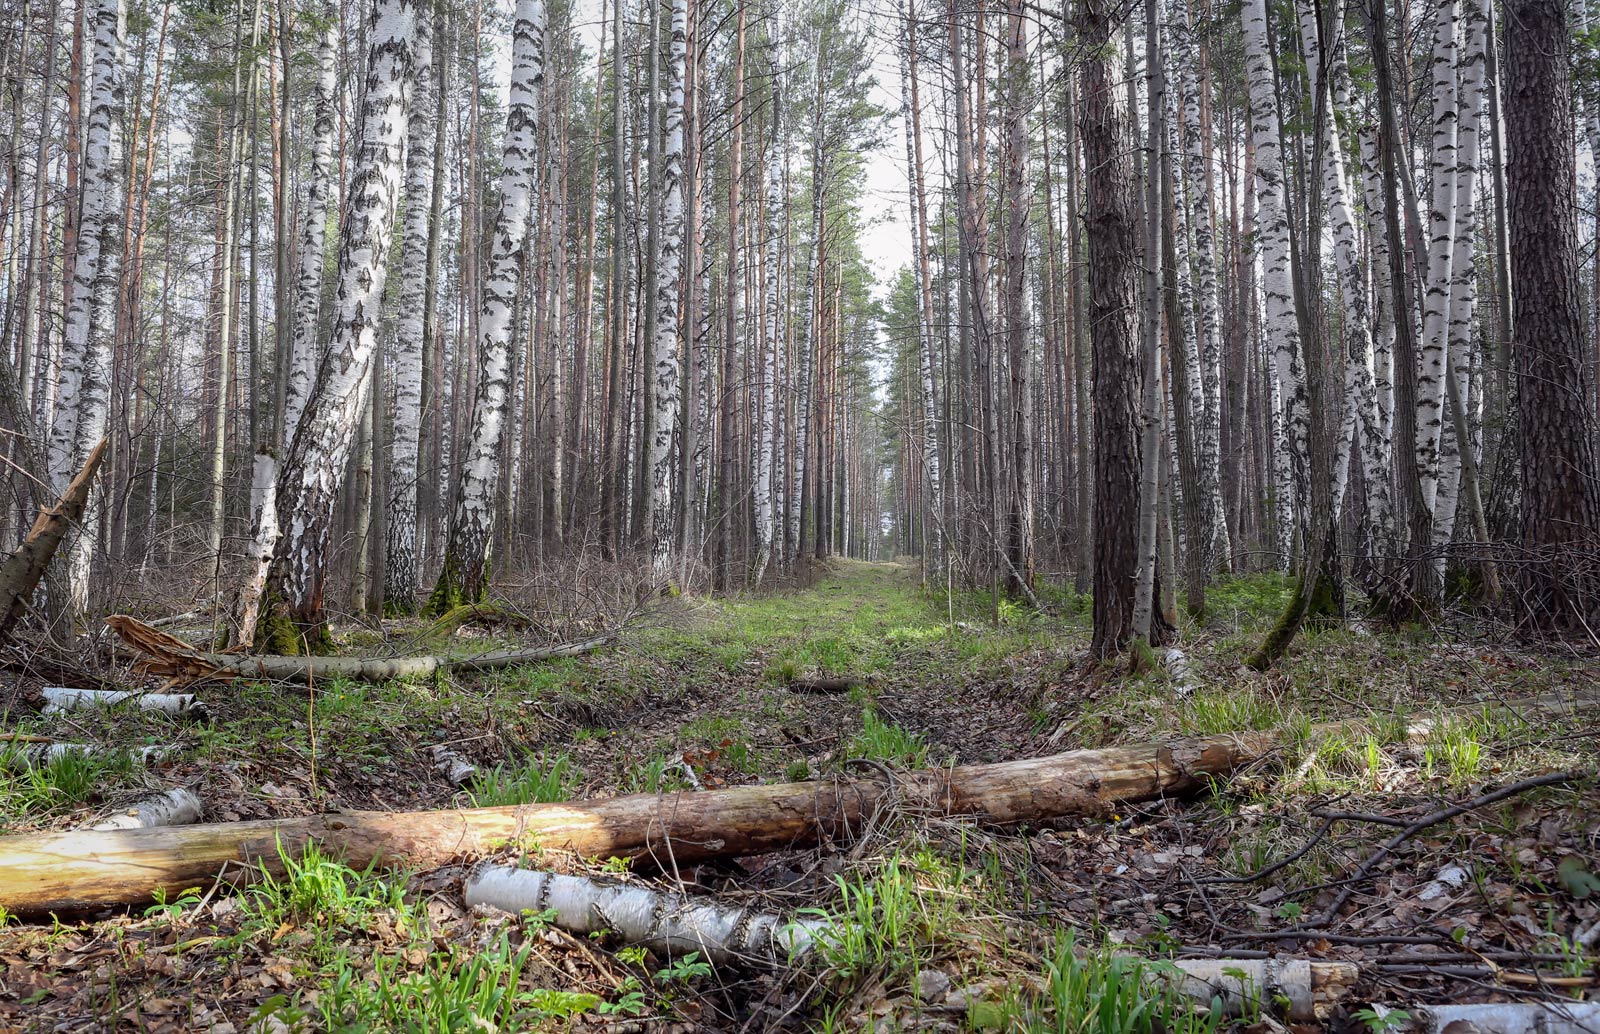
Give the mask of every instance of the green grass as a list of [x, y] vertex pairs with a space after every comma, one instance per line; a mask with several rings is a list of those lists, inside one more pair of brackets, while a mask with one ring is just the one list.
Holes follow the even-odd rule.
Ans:
[[551, 803], [570, 800], [579, 775], [569, 755], [562, 753], [551, 757], [529, 756], [515, 766], [497, 765], [494, 769], [474, 775], [468, 794], [475, 807], [520, 805], [534, 803]]
[[128, 780], [135, 766], [128, 752], [120, 750], [93, 754], [70, 752], [42, 764], [31, 764], [25, 756], [23, 744], [0, 743], [0, 813], [8, 822], [20, 819], [35, 819], [63, 812], [119, 787]]
[[863, 728], [851, 742], [848, 754], [852, 757], [877, 760], [912, 768], [919, 768], [925, 766], [928, 755], [928, 746], [920, 735], [911, 733], [897, 725], [883, 722], [874, 710], [868, 708], [863, 715]]

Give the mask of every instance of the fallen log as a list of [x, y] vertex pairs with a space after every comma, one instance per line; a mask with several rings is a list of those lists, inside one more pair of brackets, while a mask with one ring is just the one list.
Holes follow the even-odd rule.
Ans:
[[[477, 865], [465, 880], [463, 895], [467, 906], [487, 905], [515, 915], [528, 911], [544, 914], [550, 924], [580, 937], [606, 931], [631, 944], [638, 944], [668, 958], [694, 952], [711, 961], [776, 966], [800, 964], [819, 949], [825, 951], [845, 928], [828, 919], [790, 919], [775, 913], [641, 885], [497, 865]], [[1360, 975], [1354, 963], [1292, 959], [1184, 959], [1150, 966], [1147, 975], [1204, 1004], [1218, 1003], [1227, 1015], [1237, 1016], [1286, 1002], [1289, 1019], [1307, 1022], [1325, 1020], [1353, 989]]]
[[1383, 1018], [1397, 1011], [1405, 1011], [1410, 1019], [1399, 1028], [1424, 1034], [1462, 1034], [1467, 1031], [1476, 1034], [1591, 1034], [1600, 1028], [1600, 1002], [1516, 1002], [1508, 1003], [1428, 1006], [1402, 1010], [1374, 1006], [1374, 1012]]
[[626, 942], [642, 945], [667, 958], [695, 952], [714, 962], [737, 962], [780, 965], [798, 961], [826, 936], [831, 923], [821, 919], [789, 920], [777, 914], [723, 903], [704, 897], [656, 890], [647, 886], [498, 865], [479, 865], [469, 874], [462, 891], [467, 905], [487, 905], [513, 914], [553, 912], [552, 925], [579, 936], [609, 930]]
[[200, 799], [187, 789], [178, 788], [148, 795], [125, 806], [89, 828], [98, 831], [127, 830], [191, 824], [199, 821], [203, 811]]
[[42, 508], [30, 530], [21, 543], [0, 565], [0, 640], [4, 640], [21, 615], [55, 553], [70, 530], [81, 519], [86, 508], [93, 479], [100, 465], [107, 446], [107, 439], [102, 439], [89, 454], [84, 466], [53, 505]]
[[610, 641], [611, 635], [547, 647], [457, 655], [428, 655], [386, 658], [320, 656], [246, 655], [207, 652], [126, 615], [112, 615], [105, 620], [127, 646], [143, 655], [134, 670], [167, 678], [174, 685], [203, 680], [241, 678], [288, 682], [308, 682], [315, 678], [344, 677], [356, 680], [375, 681], [429, 675], [441, 671], [485, 671], [588, 653]]
[[662, 867], [711, 857], [753, 855], [855, 835], [894, 808], [930, 816], [966, 816], [980, 823], [1003, 826], [1108, 812], [1117, 803], [1193, 793], [1277, 748], [1278, 736], [1271, 731], [1256, 731], [907, 773], [888, 779], [852, 780], [833, 779], [563, 803], [402, 813], [342, 812], [303, 817], [113, 832], [75, 831], [0, 837], [0, 904], [16, 914], [80, 911], [147, 900], [159, 890], [174, 893], [221, 876], [283, 871], [282, 856], [297, 858], [309, 842], [359, 869], [377, 861], [425, 868], [505, 849], [561, 849], [589, 857], [649, 858]]
[[148, 746], [132, 748], [109, 747], [86, 743], [59, 741], [30, 737], [19, 741], [23, 744], [4, 753], [3, 758], [14, 766], [35, 767], [52, 764], [70, 755], [93, 756], [97, 757], [125, 754], [132, 763], [146, 765], [159, 761], [174, 748], [163, 746]]
[[190, 694], [169, 694], [98, 690], [51, 686], [47, 686], [40, 689], [44, 704], [43, 711], [47, 714], [93, 709], [127, 704], [136, 710], [158, 712], [177, 717], [204, 718], [207, 714], [205, 705]]

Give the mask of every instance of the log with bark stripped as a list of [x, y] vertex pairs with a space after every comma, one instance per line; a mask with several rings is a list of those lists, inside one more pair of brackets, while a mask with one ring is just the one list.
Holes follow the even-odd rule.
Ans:
[[232, 872], [281, 871], [283, 857], [295, 858], [312, 842], [359, 869], [375, 861], [425, 867], [513, 847], [568, 850], [587, 857], [646, 857], [663, 866], [711, 857], [750, 855], [853, 836], [892, 808], [935, 816], [962, 815], [988, 825], [1010, 825], [1105, 812], [1117, 803], [1192, 793], [1269, 753], [1280, 741], [1273, 731], [1254, 731], [1068, 753], [1024, 760], [912, 772], [887, 780], [820, 780], [661, 795], [643, 794], [591, 801], [407, 813], [345, 812], [305, 817], [117, 832], [72, 831], [0, 838], [0, 904], [17, 914], [77, 911], [146, 900], [160, 890], [175, 892]]
[[105, 620], [127, 646], [143, 655], [135, 670], [164, 677], [175, 685], [208, 679], [248, 678], [289, 682], [307, 682], [314, 678], [342, 677], [371, 681], [429, 675], [441, 671], [486, 671], [589, 653], [610, 641], [610, 635], [555, 646], [455, 656], [440, 655], [382, 658], [324, 656], [240, 655], [207, 652], [126, 615], [112, 615]]

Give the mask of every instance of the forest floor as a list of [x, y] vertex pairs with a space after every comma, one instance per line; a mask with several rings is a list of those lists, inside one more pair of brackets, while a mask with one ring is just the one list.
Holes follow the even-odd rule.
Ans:
[[[1130, 990], [1130, 971], [1112, 956], [1251, 958], [1269, 952], [1359, 963], [1362, 977], [1339, 1025], [1382, 1033], [1394, 1019], [1355, 1012], [1373, 1001], [1396, 1005], [1592, 994], [1600, 984], [1597, 954], [1572, 938], [1600, 915], [1600, 715], [1550, 718], [1515, 702], [1594, 686], [1600, 658], [1593, 650], [1535, 649], [1463, 614], [1426, 629], [1380, 630], [1357, 623], [1305, 631], [1279, 669], [1258, 675], [1241, 664], [1287, 596], [1279, 577], [1236, 578], [1210, 591], [1210, 621], [1184, 630], [1189, 685], [1088, 662], [1088, 599], [1052, 591], [1049, 614], [924, 590], [915, 565], [831, 562], [804, 585], [773, 594], [663, 600], [602, 652], [506, 672], [369, 685], [334, 679], [306, 692], [240, 681], [201, 687], [211, 718], [196, 724], [143, 713], [41, 715], [29, 706], [38, 680], [0, 675], [0, 726], [13, 734], [177, 748], [150, 769], [76, 755], [42, 768], [0, 765], [0, 833], [75, 828], [149, 789], [189, 786], [205, 803], [207, 821], [302, 815], [334, 808], [409, 809], [558, 800], [810, 778], [842, 773], [847, 759], [869, 758], [891, 769], [1012, 759], [1189, 733], [1281, 729], [1284, 749], [1203, 795], [1004, 832], [910, 815], [876, 827], [865, 840], [681, 869], [689, 889], [791, 913], [810, 908], [862, 932], [793, 970], [774, 972], [650, 958], [607, 937], [577, 938], [531, 920], [464, 909], [458, 868], [357, 873], [314, 854], [292, 860], [291, 876], [240, 890], [195, 890], [147, 907], [44, 925], [10, 922], [0, 929], [0, 1031], [529, 1030], [1113, 1030], [1095, 1004], [1125, 993], [1154, 995], [1141, 1031], [1208, 1032], [1219, 1025], [1172, 996]], [[1327, 820], [1328, 809], [1407, 820], [1543, 772], [1585, 772], [1576, 782], [1532, 790], [1418, 831], [1353, 887], [1352, 908], [1313, 937], [1283, 938], [1286, 929], [1318, 913], [1394, 823]], [[342, 653], [397, 652], [416, 624], [340, 630]], [[480, 766], [478, 779], [458, 791], [433, 768], [434, 745], [447, 744]], [[662, 875], [546, 854], [538, 865], [667, 885]], [[860, 685], [836, 695], [793, 691], [801, 676], [852, 676]], [[1425, 741], [1406, 740], [1408, 719], [1440, 715]], [[1266, 1015], [1233, 1020], [1252, 1031], [1281, 1029]], [[455, 636], [493, 646], [505, 637], [468, 630]]]

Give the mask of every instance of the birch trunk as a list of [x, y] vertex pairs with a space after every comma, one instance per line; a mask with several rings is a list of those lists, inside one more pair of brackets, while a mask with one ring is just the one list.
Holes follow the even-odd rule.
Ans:
[[679, 325], [682, 261], [685, 241], [684, 140], [684, 107], [687, 52], [687, 0], [672, 0], [664, 149], [661, 172], [662, 209], [661, 242], [656, 281], [656, 314], [652, 403], [655, 416], [648, 451], [653, 576], [660, 583], [672, 576], [674, 535], [673, 476], [673, 430], [681, 404]]
[[1180, 0], [1172, 21], [1173, 51], [1179, 73], [1183, 107], [1182, 139], [1190, 225], [1193, 233], [1192, 266], [1194, 270], [1196, 353], [1202, 379], [1190, 382], [1192, 397], [1201, 403], [1195, 407], [1200, 483], [1183, 489], [1202, 493], [1204, 527], [1189, 531], [1194, 537], [1190, 547], [1201, 549], [1207, 572], [1227, 557], [1231, 550], [1221, 489], [1221, 448], [1220, 373], [1222, 346], [1212, 196], [1206, 146], [1202, 131], [1199, 82], [1194, 26], [1190, 23], [1186, 5]]
[[1432, 151], [1430, 165], [1431, 197], [1428, 215], [1428, 265], [1424, 296], [1421, 359], [1417, 380], [1417, 452], [1423, 499], [1430, 516], [1436, 508], [1440, 471], [1440, 455], [1444, 413], [1444, 372], [1447, 343], [1454, 246], [1456, 188], [1454, 172], [1458, 157], [1457, 25], [1459, 0], [1442, 0], [1435, 18], [1432, 53]]
[[393, 613], [408, 614], [415, 608], [418, 584], [417, 516], [424, 349], [428, 346], [425, 317], [432, 287], [431, 250], [435, 164], [435, 93], [442, 85], [435, 82], [433, 47], [435, 12], [429, 0], [420, 0], [413, 46], [413, 77], [406, 157], [405, 214], [402, 232], [400, 283], [392, 373], [395, 389], [395, 404], [389, 460], [384, 581], [385, 608]]
[[[1478, 227], [1476, 185], [1479, 169], [1479, 134], [1485, 99], [1486, 49], [1490, 11], [1485, 0], [1462, 0], [1462, 45], [1458, 67], [1457, 146], [1453, 175], [1454, 231], [1448, 311], [1448, 348], [1455, 384], [1446, 401], [1462, 400], [1462, 407], [1446, 406], [1449, 422], [1466, 421], [1467, 438], [1473, 438], [1473, 404], [1477, 399], [1469, 374], [1475, 365], [1474, 328], [1477, 277], [1476, 250]], [[1463, 457], [1456, 441], [1462, 436], [1452, 432], [1442, 436], [1439, 483], [1434, 514], [1434, 546], [1448, 545], [1453, 540], [1464, 469], [1476, 459]], [[1443, 579], [1444, 556], [1435, 560], [1436, 578]], [[1476, 485], [1467, 489], [1469, 497], [1477, 493]]]
[[413, 0], [379, 0], [369, 16], [365, 91], [360, 111], [361, 138], [345, 206], [331, 336], [305, 401], [291, 446], [278, 478], [277, 510], [284, 527], [269, 570], [266, 613], [257, 621], [256, 644], [274, 652], [294, 653], [303, 645], [321, 647], [327, 638], [323, 604], [324, 559], [337, 502], [364, 402], [363, 389], [375, 345], [400, 181], [415, 10]]
[[545, 12], [543, 0], [518, 0], [514, 25], [512, 65], [499, 203], [482, 291], [477, 345], [478, 373], [469, 426], [460, 460], [444, 565], [428, 605], [431, 613], [442, 613], [462, 603], [481, 601], [487, 586], [492, 513], [501, 474], [501, 447], [509, 405], [510, 346], [525, 241], [532, 209], [540, 98], [544, 78]]
[[[81, 168], [82, 193], [78, 211], [77, 238], [47, 454], [48, 472], [58, 493], [65, 491], [106, 431], [109, 414], [111, 361], [117, 320], [115, 300], [121, 296], [124, 167], [116, 154], [123, 122], [125, 9], [122, 0], [91, 0], [84, 15], [93, 40], [90, 97]], [[93, 533], [79, 531], [68, 541], [69, 605], [72, 612], [82, 614], [88, 607], [88, 583], [93, 543]], [[93, 501], [91, 496], [82, 523], [92, 525]]]
[[1242, 0], [1241, 17], [1250, 103], [1250, 128], [1256, 156], [1254, 187], [1258, 206], [1258, 233], [1262, 259], [1263, 329], [1272, 360], [1281, 410], [1293, 491], [1292, 506], [1297, 526], [1301, 522], [1307, 496], [1308, 400], [1300, 366], [1300, 338], [1294, 302], [1292, 262], [1281, 153], [1281, 137], [1265, 0]]
[[775, 455], [778, 448], [775, 435], [777, 354], [780, 347], [779, 332], [780, 297], [778, 288], [779, 248], [784, 203], [781, 161], [783, 149], [780, 122], [781, 101], [775, 85], [772, 106], [773, 115], [766, 173], [765, 251], [762, 286], [759, 294], [763, 321], [761, 365], [763, 370], [758, 435], [755, 463], [754, 503], [756, 524], [757, 552], [753, 583], [760, 585], [770, 562], [776, 526], [773, 499]]

